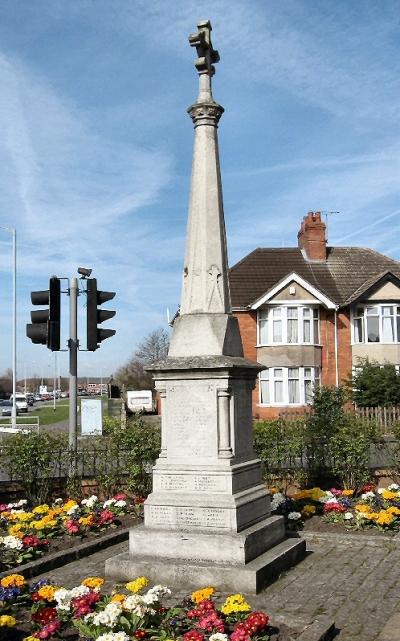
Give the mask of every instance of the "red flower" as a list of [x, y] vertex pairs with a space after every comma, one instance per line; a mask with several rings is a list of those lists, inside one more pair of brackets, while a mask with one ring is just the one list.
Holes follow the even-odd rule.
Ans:
[[362, 488], [361, 492], [364, 493], [375, 490], [375, 485], [372, 483], [368, 483], [370, 484], [365, 484]]
[[198, 622], [198, 627], [208, 632], [216, 631], [222, 633], [224, 632], [224, 624], [222, 620], [214, 610], [206, 613], [201, 616]]
[[198, 631], [196, 630], [191, 630], [183, 634], [183, 640], [186, 641], [204, 641], [204, 635]]
[[126, 493], [125, 495], [122, 491], [121, 493], [116, 494], [113, 498], [117, 501], [121, 500], [125, 500], [126, 498]]
[[65, 527], [68, 531], [68, 533], [73, 534], [75, 534], [79, 532], [79, 524], [75, 521], [71, 519], [67, 519], [69, 520], [65, 521]]
[[147, 636], [147, 634], [145, 630], [138, 630], [134, 633], [134, 637], [137, 639], [142, 639]]
[[98, 520], [99, 525], [102, 525], [111, 523], [114, 521], [115, 517], [114, 513], [107, 509], [103, 509], [100, 513]]
[[[47, 624], [53, 621], [57, 618], [57, 612], [56, 608], [44, 607], [37, 611], [37, 612], [32, 614], [32, 620], [43, 625]], [[46, 636], [42, 638], [47, 638]]]
[[346, 508], [345, 507], [338, 503], [325, 503], [323, 508], [323, 512], [326, 513], [331, 512], [342, 513], [346, 512]]
[[45, 546], [49, 544], [50, 543], [46, 540], [41, 540], [37, 537], [34, 535], [27, 535], [23, 537], [22, 542], [25, 547], [29, 547], [34, 548]]
[[35, 633], [33, 636], [37, 636], [37, 638], [42, 639], [47, 639], [54, 635], [54, 634], [60, 630], [61, 626], [61, 625], [60, 621], [58, 621], [54, 620], [43, 627], [40, 631]]

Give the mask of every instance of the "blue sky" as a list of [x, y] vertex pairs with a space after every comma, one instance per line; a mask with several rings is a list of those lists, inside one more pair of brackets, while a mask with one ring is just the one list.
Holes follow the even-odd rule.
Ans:
[[[164, 1], [158, 0], [77, 0], [69, 2], [54, 0], [1, 0], [0, 11], [0, 224], [18, 228], [18, 375], [52, 371], [53, 356], [45, 347], [32, 345], [25, 335], [25, 323], [29, 322], [30, 290], [46, 289], [49, 275], [73, 276], [78, 265], [92, 267], [102, 289], [117, 291], [117, 298], [107, 305], [118, 313], [106, 326], [116, 328], [117, 336], [104, 342], [97, 352], [80, 354], [80, 372], [86, 375], [109, 374], [130, 356], [138, 342], [152, 329], [165, 325], [167, 306], [173, 312], [179, 302], [191, 164], [193, 129], [185, 110], [197, 96], [197, 77], [193, 64], [195, 53], [186, 40], [200, 19], [210, 18], [213, 25], [213, 41], [221, 56], [214, 81], [214, 97], [226, 108], [220, 124], [219, 135], [230, 265], [258, 246], [295, 246], [300, 220], [308, 210], [340, 211], [329, 219], [329, 244], [368, 246], [399, 260], [400, 176], [399, 78], [400, 74], [399, 1], [263, 0]], [[11, 247], [9, 234], [0, 230], [0, 372], [11, 364]], [[84, 339], [84, 299], [80, 297], [80, 322]], [[60, 354], [61, 372], [67, 373], [67, 354]], [[67, 322], [64, 318], [63, 339], [67, 339]]]

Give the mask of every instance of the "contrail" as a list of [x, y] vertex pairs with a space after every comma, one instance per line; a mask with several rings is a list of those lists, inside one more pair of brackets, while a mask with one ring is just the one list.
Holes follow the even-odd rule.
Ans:
[[364, 227], [357, 229], [356, 231], [349, 234], [335, 241], [337, 244], [341, 243], [349, 238], [359, 235], [361, 231], [362, 232], [368, 230], [385, 221], [395, 216], [400, 214], [400, 210], [397, 210], [383, 217]]

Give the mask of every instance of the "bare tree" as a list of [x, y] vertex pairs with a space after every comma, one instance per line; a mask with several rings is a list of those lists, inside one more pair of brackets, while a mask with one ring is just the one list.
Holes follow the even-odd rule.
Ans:
[[162, 327], [152, 332], [142, 340], [131, 358], [115, 372], [114, 377], [117, 384], [126, 388], [133, 389], [150, 389], [154, 387], [152, 375], [145, 371], [145, 367], [156, 361], [164, 358], [167, 356], [169, 344], [169, 337], [167, 332]]

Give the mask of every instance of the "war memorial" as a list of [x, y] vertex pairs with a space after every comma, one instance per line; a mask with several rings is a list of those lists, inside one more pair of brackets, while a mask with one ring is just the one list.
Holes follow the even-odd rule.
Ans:
[[199, 78], [199, 98], [187, 109], [194, 125], [194, 150], [180, 313], [174, 324], [168, 358], [152, 366], [156, 387], [162, 400], [162, 442], [160, 455], [153, 470], [153, 490], [144, 504], [144, 524], [130, 530], [129, 552], [107, 559], [106, 574], [111, 578], [126, 579], [143, 574], [153, 580], [173, 586], [188, 588], [211, 584], [222, 590], [257, 592], [276, 575], [305, 556], [305, 541], [297, 538], [286, 538], [283, 516], [271, 516], [269, 495], [262, 481], [260, 460], [255, 455], [252, 444], [251, 396], [257, 375], [263, 366], [245, 359], [237, 321], [232, 314], [229, 287], [227, 251], [217, 133], [218, 123], [225, 109], [213, 99], [211, 83], [219, 57], [211, 42], [211, 23], [199, 22], [197, 33], [189, 37], [189, 44], [197, 50], [196, 68]]

